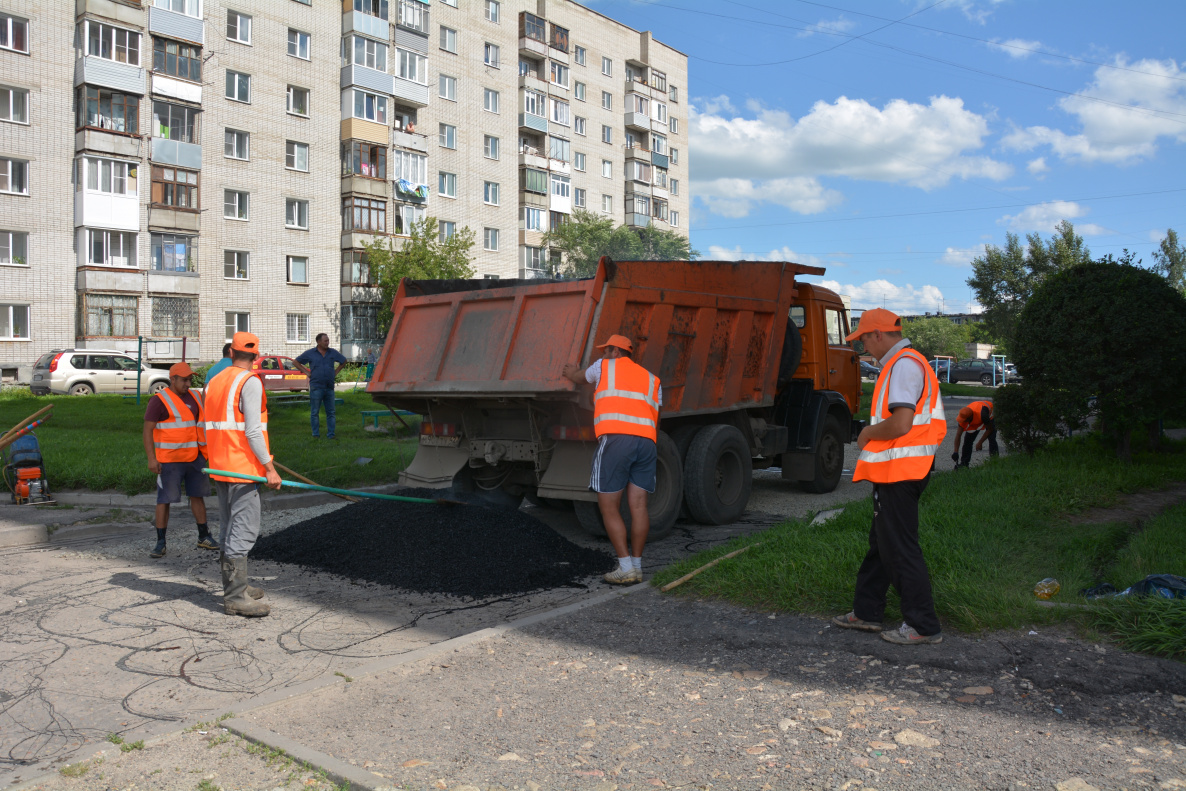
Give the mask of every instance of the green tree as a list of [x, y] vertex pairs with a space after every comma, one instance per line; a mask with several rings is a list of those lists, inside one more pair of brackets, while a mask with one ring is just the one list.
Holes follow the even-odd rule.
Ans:
[[966, 344], [971, 339], [968, 327], [964, 325], [957, 325], [947, 318], [937, 316], [904, 321], [902, 330], [904, 335], [910, 339], [913, 347], [928, 358], [938, 355], [950, 356], [959, 359], [966, 355]]
[[364, 244], [365, 260], [369, 264], [373, 280], [381, 288], [382, 298], [378, 319], [380, 333], [386, 333], [392, 319], [391, 306], [402, 278], [419, 279], [455, 279], [472, 277], [474, 273], [470, 252], [475, 242], [475, 233], [468, 227], [461, 228], [445, 240], [440, 239], [436, 217], [427, 217], [412, 224], [408, 236], [397, 249], [390, 237]]
[[983, 256], [972, 259], [973, 275], [966, 282], [975, 292], [977, 300], [985, 309], [985, 322], [989, 331], [1011, 348], [1016, 335], [1017, 320], [1034, 290], [1052, 275], [1090, 261], [1090, 253], [1081, 236], [1075, 234], [1072, 223], [1063, 219], [1056, 227], [1056, 233], [1045, 243], [1037, 232], [1028, 235], [1024, 248], [1016, 234], [1007, 234], [1005, 247], [988, 245]]
[[563, 264], [555, 274], [565, 277], [590, 277], [595, 273], [599, 258], [604, 255], [614, 260], [689, 260], [699, 254], [690, 248], [688, 239], [673, 231], [649, 227], [636, 230], [624, 225], [615, 226], [610, 217], [576, 208], [569, 221], [549, 230], [544, 236], [542, 244], [562, 254]]
[[1186, 295], [1186, 249], [1179, 242], [1177, 233], [1172, 228], [1167, 230], [1166, 236], [1162, 239], [1158, 250], [1153, 252], [1153, 257], [1156, 262], [1155, 270], [1161, 273], [1170, 285], [1181, 293]]

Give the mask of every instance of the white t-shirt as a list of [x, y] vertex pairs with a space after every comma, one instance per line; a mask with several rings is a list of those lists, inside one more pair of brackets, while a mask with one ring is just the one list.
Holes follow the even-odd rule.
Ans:
[[[887, 394], [888, 409], [892, 412], [894, 408], [905, 406], [915, 409], [923, 393], [925, 385], [925, 372], [922, 364], [912, 356], [907, 356], [898, 360], [890, 371], [889, 390]], [[911, 345], [909, 339], [903, 338], [890, 349], [880, 360], [882, 367], [903, 349]]]
[[[599, 383], [601, 375], [601, 360], [598, 361], [586, 369], [585, 374], [586, 381], [595, 386]], [[658, 392], [658, 402], [661, 407], [663, 403], [662, 388], [660, 384]]]

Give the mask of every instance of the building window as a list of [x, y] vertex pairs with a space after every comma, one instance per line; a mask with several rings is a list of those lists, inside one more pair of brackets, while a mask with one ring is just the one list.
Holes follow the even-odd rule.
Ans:
[[452, 149], [456, 149], [456, 136], [457, 130], [456, 126], [442, 123], [439, 126], [438, 142], [440, 146], [445, 148]]
[[485, 204], [499, 206], [499, 184], [494, 182], [485, 181], [483, 189], [483, 199]]
[[141, 34], [88, 19], [81, 24], [85, 27], [86, 55], [136, 66], [140, 64], [139, 51]]
[[[392, 178], [397, 182], [406, 182], [410, 185], [417, 186], [421, 185], [425, 186], [425, 197], [427, 197], [427, 157], [413, 152], [398, 149], [393, 152], [392, 159]], [[397, 188], [404, 192], [403, 185], [397, 184]]]
[[571, 118], [570, 103], [554, 98], [550, 100], [551, 104], [551, 121], [564, 126], [571, 126]]
[[678, 102], [678, 87], [674, 86], [670, 86], [668, 94], [669, 96], [669, 100], [673, 102]]
[[442, 26], [440, 29], [440, 49], [452, 53], [456, 54], [457, 50], [457, 30]]
[[378, 331], [378, 306], [373, 304], [343, 304], [341, 312], [341, 329], [343, 342], [351, 342], [361, 344], [381, 344], [383, 340]]
[[395, 224], [394, 233], [398, 235], [410, 235], [412, 229], [416, 224], [425, 221], [427, 213], [423, 206], [402, 203], [397, 205], [394, 218]]
[[608, 76], [612, 76], [612, 60], [607, 57], [602, 57], [602, 74]]
[[489, 89], [484, 89], [484, 110], [493, 113], [499, 113], [499, 92]]
[[500, 47], [488, 42], [484, 44], [484, 64], [495, 68], [500, 68]]
[[359, 231], [377, 233], [386, 233], [386, 202], [382, 200], [376, 200], [358, 197], [347, 197], [343, 203], [343, 228], [347, 231]]
[[575, 208], [586, 208], [586, 190], [581, 188], [574, 189], [573, 201]]
[[250, 313], [225, 312], [225, 337], [227, 341], [233, 340], [233, 335], [237, 332], [250, 332]]
[[571, 161], [571, 146], [570, 141], [564, 138], [553, 136], [549, 136], [549, 151], [548, 155], [550, 159], [566, 162]]
[[30, 339], [29, 324], [29, 305], [0, 304], [0, 340], [26, 340]]
[[524, 207], [523, 214], [524, 229], [528, 231], [533, 231], [542, 232], [546, 230], [543, 226], [543, 210], [536, 208]]
[[150, 240], [151, 254], [151, 268], [157, 271], [180, 272], [197, 272], [198, 237], [153, 233]]
[[200, 109], [158, 101], [153, 101], [153, 113], [152, 136], [188, 143], [199, 143], [199, 119]]
[[654, 186], [665, 189], [668, 189], [668, 174], [667, 169], [656, 167], [654, 169]]
[[457, 8], [457, 0], [441, 0], [442, 4], [452, 7]]
[[546, 35], [546, 25], [543, 19], [528, 12], [523, 12], [520, 17], [521, 23], [520, 36], [543, 43]]
[[139, 97], [90, 86], [82, 86], [78, 89], [77, 112], [77, 128], [88, 127], [129, 134], [139, 134], [138, 119], [138, 111]]
[[245, 280], [249, 278], [249, 253], [245, 251], [224, 250], [224, 279], [234, 279]]
[[136, 239], [135, 233], [87, 229], [87, 264], [95, 265], [133, 268], [137, 266]]
[[156, 337], [197, 338], [199, 331], [199, 321], [198, 300], [194, 298], [153, 296], [151, 300], [152, 304], [151, 321], [151, 332]]
[[286, 314], [286, 340], [290, 343], [307, 343], [309, 340], [309, 320], [310, 316], [307, 314]]
[[399, 60], [399, 77], [423, 85], [427, 85], [427, 57], [411, 51], [397, 48]]
[[574, 132], [579, 135], [584, 136], [586, 135], [586, 119], [582, 117], [574, 117]]
[[28, 245], [28, 234], [24, 232], [19, 232], [0, 230], [0, 265], [24, 266], [28, 265], [27, 249]]
[[387, 45], [361, 36], [351, 36], [343, 40], [343, 60], [349, 63], [385, 72], [387, 68]]
[[668, 119], [668, 124], [670, 132], [674, 134], [678, 134], [679, 130], [679, 119], [673, 116]]
[[249, 219], [249, 194], [245, 191], [225, 189], [224, 192], [224, 218], [230, 219], [243, 220], [245, 221]]
[[602, 129], [602, 141], [608, 144], [612, 144], [612, 128], [603, 124]]
[[246, 103], [250, 101], [250, 83], [251, 79], [250, 75], [243, 73], [234, 71], [227, 69], [225, 79], [225, 96], [232, 100]]
[[666, 221], [668, 216], [668, 202], [657, 198], [652, 201], [652, 216], [656, 219], [663, 221]]
[[342, 145], [343, 161], [343, 176], [357, 175], [371, 178], [386, 179], [387, 148], [383, 145], [360, 141], [350, 141]]
[[367, 252], [358, 250], [348, 250], [342, 252], [342, 262], [341, 285], [369, 286], [373, 285]]
[[429, 33], [427, 6], [417, 0], [398, 0], [398, 17], [397, 22], [399, 26], [410, 29], [425, 35]]
[[499, 138], [488, 135], [484, 135], [484, 157], [495, 160], [499, 159]]
[[569, 48], [569, 29], [551, 23], [549, 46], [554, 49], [567, 53]]
[[574, 46], [574, 61], [577, 65], [586, 66], [586, 49], [581, 46]]
[[670, 211], [670, 224], [674, 227], [679, 227], [680, 223], [679, 211]]
[[551, 176], [551, 191], [553, 196], [561, 198], [569, 198], [571, 194], [571, 183], [569, 178], [553, 173]]
[[287, 266], [287, 282], [291, 284], [308, 284], [308, 257], [302, 256], [286, 256]]
[[483, 248], [488, 251], [497, 251], [499, 248], [499, 233], [498, 229], [488, 227], [483, 229]]
[[438, 225], [438, 235], [439, 241], [443, 243], [456, 234], [456, 223], [451, 221], [441, 221]]
[[602, 174], [604, 178], [612, 178], [612, 161], [608, 160], [602, 160]]
[[602, 91], [602, 102], [601, 102], [603, 109], [612, 109], [612, 94], [606, 91]]
[[199, 47], [174, 41], [154, 37], [153, 58], [153, 71], [178, 78], [195, 82], [201, 82], [202, 55]]
[[574, 85], [574, 96], [576, 100], [582, 101], [586, 101], [586, 84], [578, 81]]
[[602, 212], [604, 213], [611, 214], [613, 210], [613, 195], [603, 194], [602, 197]]
[[652, 176], [651, 171], [652, 166], [648, 163], [635, 160], [627, 160], [625, 170], [625, 176], [626, 180], [649, 184]]
[[123, 196], [134, 196], [138, 194], [137, 186], [137, 164], [120, 161], [90, 157], [78, 158], [78, 169], [75, 180], [77, 189], [85, 187], [86, 191]]
[[500, 22], [500, 3], [496, 0], [485, 0], [485, 12], [484, 10], [485, 19], [496, 24]]
[[522, 171], [522, 186], [523, 190], [528, 192], [545, 195], [548, 193], [548, 172], [525, 167]]
[[288, 33], [288, 54], [299, 59], [309, 60], [310, 40], [310, 34], [289, 28]]
[[123, 337], [134, 338], [139, 334], [138, 323], [138, 298], [134, 296], [121, 296], [102, 294], [85, 293], [79, 301], [79, 332], [85, 337]]
[[679, 150], [672, 147], [670, 156], [672, 164], [677, 164], [679, 161]]
[[654, 134], [652, 137], [652, 149], [654, 152], [662, 155], [666, 155], [668, 150], [667, 145], [667, 140], [665, 136]]
[[544, 262], [544, 253], [543, 248], [530, 246], [523, 246], [523, 265], [525, 269], [532, 271], [541, 272], [545, 269]]
[[586, 154], [578, 152], [573, 154], [573, 166], [575, 170], [582, 172], [586, 170]]
[[251, 44], [251, 29], [252, 17], [235, 11], [227, 11], [227, 28], [226, 37], [230, 40], [245, 44]]
[[309, 147], [306, 143], [291, 141], [286, 141], [286, 154], [285, 167], [288, 169], [303, 172], [308, 172], [309, 166]]
[[353, 6], [354, 10], [371, 16], [377, 17], [384, 20], [388, 20], [389, 8], [388, 0], [353, 0]]
[[452, 101], [456, 101], [456, 77], [439, 74], [439, 87], [438, 92], [440, 97]]
[[648, 113], [649, 100], [645, 97], [632, 93], [628, 93], [625, 98], [624, 104], [627, 112], [636, 113], [640, 113], [644, 115]]
[[566, 88], [570, 86], [570, 71], [568, 67], [554, 61], [550, 61], [550, 83]]
[[668, 122], [667, 108], [666, 104], [659, 102], [655, 102], [653, 105], [653, 119], [661, 124], [667, 124]]
[[224, 134], [224, 156], [228, 158], [244, 160], [249, 160], [249, 133], [227, 128]]
[[153, 165], [151, 171], [151, 202], [156, 205], [177, 209], [196, 211], [199, 209], [199, 173], [165, 166]]
[[28, 42], [28, 20], [4, 14], [0, 14], [0, 48], [26, 53], [29, 53]]
[[0, 158], [0, 192], [15, 194], [28, 194], [28, 161], [6, 158]]
[[289, 85], [287, 89], [287, 112], [291, 114], [308, 117], [309, 113], [309, 102], [310, 94], [309, 89]]
[[670, 190], [672, 195], [677, 196], [679, 195], [679, 179], [670, 179]]
[[162, 8], [191, 17], [201, 18], [201, 0], [153, 0], [153, 4], [157, 7]]
[[286, 227], [294, 229], [308, 230], [309, 226], [309, 201], [290, 198], [286, 200]]
[[356, 89], [354, 89], [354, 106], [353, 113], [354, 117], [383, 124], [387, 124], [387, 97]]
[[455, 173], [439, 172], [438, 177], [438, 194], [444, 197], [456, 198], [457, 193], [457, 177]]
[[546, 118], [546, 98], [544, 94], [530, 90], [523, 91], [524, 101], [524, 110], [525, 114], [535, 116], [541, 118]]

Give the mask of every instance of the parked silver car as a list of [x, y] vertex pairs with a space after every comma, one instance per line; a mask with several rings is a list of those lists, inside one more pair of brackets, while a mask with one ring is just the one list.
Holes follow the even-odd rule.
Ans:
[[58, 394], [87, 395], [98, 393], [112, 393], [127, 394], [136, 392], [136, 381], [139, 376], [141, 392], [153, 395], [168, 386], [169, 376], [166, 370], [149, 368], [139, 369], [136, 359], [116, 350], [88, 349], [66, 349], [52, 351], [40, 357], [35, 364], [32, 373], [31, 392], [36, 395]]

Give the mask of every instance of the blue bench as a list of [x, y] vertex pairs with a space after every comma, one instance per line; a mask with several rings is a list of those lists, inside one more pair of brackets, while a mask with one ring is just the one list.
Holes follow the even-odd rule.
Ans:
[[361, 410], [363, 428], [365, 428], [367, 420], [371, 419], [375, 428], [379, 426], [379, 418], [384, 416], [391, 415], [395, 416], [406, 428], [411, 428], [407, 422], [402, 419], [406, 416], [418, 416], [417, 413], [404, 410], [395, 410], [384, 409], [380, 410]]

